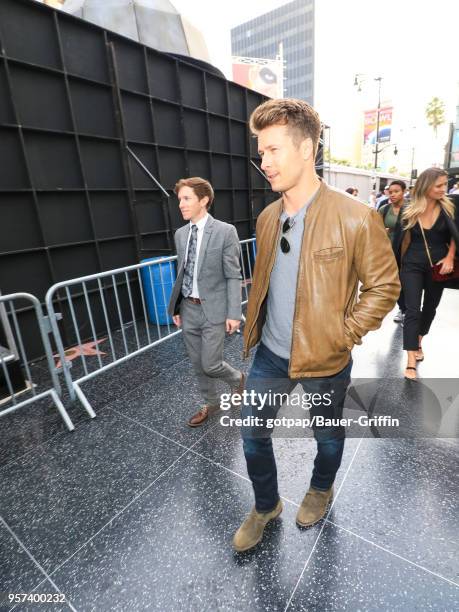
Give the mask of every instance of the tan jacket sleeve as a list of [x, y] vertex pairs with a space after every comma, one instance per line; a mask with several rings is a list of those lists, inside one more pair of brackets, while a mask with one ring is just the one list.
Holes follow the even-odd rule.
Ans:
[[369, 210], [359, 229], [355, 246], [353, 263], [361, 285], [358, 298], [344, 322], [346, 339], [349, 350], [355, 344], [361, 344], [361, 339], [368, 331], [378, 329], [387, 313], [391, 311], [400, 293], [400, 284], [397, 264], [381, 218], [375, 210]]

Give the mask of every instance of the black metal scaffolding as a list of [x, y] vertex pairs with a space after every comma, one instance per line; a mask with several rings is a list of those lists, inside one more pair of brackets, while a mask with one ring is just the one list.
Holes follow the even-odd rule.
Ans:
[[248, 134], [247, 123], [251, 111], [266, 98], [200, 67], [158, 51], [31, 0], [4, 0], [0, 1], [0, 286], [3, 294], [27, 290], [42, 300], [47, 289], [55, 282], [135, 263], [142, 257], [173, 253], [172, 232], [182, 224], [175, 197], [167, 197], [150, 175], [171, 195], [178, 177], [200, 175], [211, 181], [216, 193], [213, 215], [235, 225], [242, 240], [253, 235], [256, 216], [275, 196], [250, 162], [258, 160], [255, 143]]

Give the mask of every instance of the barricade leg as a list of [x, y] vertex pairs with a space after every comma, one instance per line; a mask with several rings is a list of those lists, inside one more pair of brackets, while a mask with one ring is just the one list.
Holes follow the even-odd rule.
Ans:
[[[25, 293], [16, 293], [0, 297], [0, 305], [3, 309], [3, 326], [9, 327], [10, 342], [14, 345], [14, 350], [10, 347], [10, 355], [5, 358], [0, 358], [1, 367], [13, 406], [0, 410], [0, 417], [8, 414], [39, 400], [50, 397], [69, 431], [74, 431], [74, 426], [59, 396], [61, 391], [55, 368], [48, 336], [49, 331], [42, 311], [41, 304], [35, 296]], [[30, 302], [35, 312], [36, 323], [39, 330], [47, 362], [48, 370], [52, 380], [51, 388], [37, 394], [31, 371], [30, 361], [26, 349], [26, 344], [24, 340], [18, 315], [14, 304], [15, 300], [22, 300]], [[31, 392], [32, 398], [20, 399], [18, 392], [14, 390], [6, 362], [6, 359], [10, 359], [13, 354], [24, 370], [30, 385], [29, 389], [21, 390], [21, 394]], [[13, 329], [9, 324], [9, 316], [13, 323]], [[5, 305], [9, 305], [10, 313], [8, 313]]]
[[95, 418], [96, 414], [90, 404], [83, 392], [79, 386], [78, 383], [74, 382], [73, 385], [76, 397], [79, 399], [82, 405], [88, 413], [89, 414], [91, 418]]
[[50, 394], [61, 416], [69, 431], [74, 431], [75, 428], [66, 410], [59, 397], [54, 389], [50, 390]]

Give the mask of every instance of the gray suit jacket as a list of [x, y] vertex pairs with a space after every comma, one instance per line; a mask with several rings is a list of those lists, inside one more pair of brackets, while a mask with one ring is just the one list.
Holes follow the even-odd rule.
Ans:
[[[198, 257], [197, 278], [198, 289], [204, 313], [209, 322], [216, 324], [221, 323], [228, 319], [241, 320], [241, 288], [240, 245], [236, 229], [233, 225], [214, 219], [210, 214], [204, 229]], [[177, 265], [177, 279], [174, 285], [168, 309], [169, 315], [178, 314], [181, 297], [187, 243], [190, 227], [189, 223], [175, 231], [175, 242], [178, 260]]]

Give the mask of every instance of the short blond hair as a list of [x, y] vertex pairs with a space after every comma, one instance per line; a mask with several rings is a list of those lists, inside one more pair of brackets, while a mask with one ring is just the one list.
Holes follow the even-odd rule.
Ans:
[[210, 182], [200, 177], [191, 177], [189, 178], [183, 178], [178, 181], [175, 186], [174, 189], [175, 194], [178, 195], [180, 189], [186, 186], [192, 189], [199, 200], [203, 199], [204, 197], [208, 197], [208, 202], [206, 206], [208, 211], [213, 202], [214, 198], [214, 192]]
[[306, 138], [311, 138], [314, 150], [316, 154], [321, 132], [321, 122], [318, 114], [313, 107], [303, 100], [292, 98], [284, 98], [282, 99], [272, 99], [265, 102], [256, 108], [252, 113], [250, 119], [250, 131], [255, 135], [265, 128], [274, 125], [286, 125], [291, 133], [293, 139], [297, 145]]

